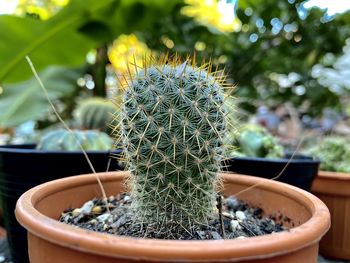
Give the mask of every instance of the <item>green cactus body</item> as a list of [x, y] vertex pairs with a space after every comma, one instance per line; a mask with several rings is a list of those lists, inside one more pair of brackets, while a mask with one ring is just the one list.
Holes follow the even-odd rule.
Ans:
[[223, 151], [223, 138], [226, 128], [223, 90], [218, 79], [210, 74], [205, 69], [191, 67], [185, 63], [177, 66], [174, 61], [174, 65], [153, 66], [139, 70], [130, 82], [124, 98], [124, 104], [122, 114], [122, 137], [127, 163], [127, 167], [131, 172], [130, 186], [133, 199], [133, 209], [136, 214], [136, 219], [145, 223], [155, 223], [158, 227], [169, 231], [173, 227], [180, 226], [190, 231], [192, 224], [204, 224], [213, 213], [215, 205], [216, 188]]
[[116, 123], [113, 123], [113, 116], [116, 112], [117, 108], [112, 102], [105, 99], [97, 97], [93, 97], [85, 100], [80, 103], [77, 108], [76, 113], [76, 118], [78, 123], [82, 128], [91, 130], [95, 129], [104, 131], [110, 133], [111, 131], [108, 126], [108, 124], [116, 126]]
[[113, 140], [106, 134], [102, 132], [89, 130], [83, 131], [74, 129], [72, 133], [68, 131], [64, 130], [58, 130], [56, 131], [52, 131], [46, 134], [41, 140], [38, 144], [37, 149], [44, 150], [51, 150], [74, 151], [81, 151], [79, 144], [87, 151], [94, 150], [108, 150], [112, 149], [113, 145]]
[[266, 129], [260, 126], [251, 124], [247, 124], [242, 126], [238, 131], [234, 131], [231, 135], [231, 139], [232, 143], [235, 148], [233, 152], [231, 152], [231, 156], [237, 157], [238, 156], [240, 157], [245, 156], [252, 157], [275, 158], [283, 158], [284, 152], [282, 145], [278, 143], [277, 139], [272, 136]]

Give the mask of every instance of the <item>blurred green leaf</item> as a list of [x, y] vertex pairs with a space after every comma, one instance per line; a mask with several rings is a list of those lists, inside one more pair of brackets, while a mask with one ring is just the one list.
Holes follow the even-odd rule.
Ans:
[[[38, 20], [35, 16], [27, 17], [21, 17], [6, 15], [0, 16], [0, 83], [4, 91], [0, 96], [0, 109], [2, 113], [0, 120], [0, 127], [8, 127], [17, 125], [28, 120], [36, 120], [44, 116], [49, 108], [34, 79], [23, 81], [33, 76], [24, 58], [27, 54], [31, 58], [37, 71], [42, 73], [43, 82], [49, 90], [51, 96], [55, 99], [70, 94], [74, 88], [78, 72], [56, 66], [75, 67], [85, 64], [87, 51], [113, 41], [119, 34], [137, 31], [143, 32], [151, 29], [160, 18], [168, 16], [174, 11], [174, 7], [183, 1], [179, 0], [168, 1], [158, 0], [74, 0], [55, 15], [46, 21]], [[76, 97], [79, 91], [71, 95]]]
[[28, 78], [31, 74], [24, 60], [24, 56], [28, 55], [32, 58], [38, 71], [51, 64], [69, 65], [70, 66], [82, 64], [85, 60], [85, 53], [96, 45], [96, 42], [89, 38], [78, 32], [77, 28], [85, 24], [93, 14], [101, 12], [116, 0], [93, 1], [95, 0], [75, 0], [50, 19], [45, 21], [41, 21], [33, 18], [24, 17], [24, 18], [6, 15], [0, 17], [0, 39], [2, 40], [0, 44], [0, 82], [13, 82]]
[[[19, 83], [6, 85], [0, 101], [0, 127], [3, 128], [12, 127], [29, 120], [37, 120], [48, 114], [50, 107], [40, 86], [34, 76], [32, 79]], [[76, 82], [77, 78], [82, 74], [82, 69], [68, 69], [63, 67], [53, 66], [48, 68], [40, 74], [40, 77], [48, 91], [50, 98], [53, 100], [71, 95], [77, 87]]]
[[27, 54], [32, 58], [38, 71], [49, 65], [54, 64], [72, 66], [76, 66], [84, 63], [86, 53], [93, 48], [97, 47], [104, 42], [111, 41], [121, 33], [127, 33], [137, 30], [142, 31], [149, 27], [162, 16], [166, 16], [180, 0], [175, 0], [170, 2], [159, 0], [106, 0], [102, 1], [88, 0], [75, 0], [70, 2], [67, 6], [51, 18], [45, 21], [38, 20], [32, 17], [18, 17], [6, 15], [0, 16], [0, 58], [0, 83], [7, 83], [14, 82], [28, 78], [31, 74], [24, 62], [24, 58]]

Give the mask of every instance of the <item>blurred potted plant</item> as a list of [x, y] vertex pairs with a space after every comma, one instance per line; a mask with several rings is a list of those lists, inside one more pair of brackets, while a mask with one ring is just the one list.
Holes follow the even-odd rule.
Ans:
[[320, 242], [320, 253], [327, 257], [348, 260], [350, 260], [350, 173], [350, 138], [330, 136], [325, 138], [310, 149], [308, 150], [308, 154], [315, 156], [321, 160], [320, 171], [312, 186], [312, 192], [324, 202], [329, 208], [331, 215], [332, 225], [330, 229]]
[[[311, 194], [291, 186], [263, 179], [244, 176], [219, 175], [224, 149], [223, 145], [226, 132], [226, 110], [223, 91], [220, 85], [220, 79], [207, 72], [204, 66], [198, 68], [188, 65], [187, 61], [181, 64], [176, 60], [169, 63], [167, 57], [164, 62], [142, 69], [138, 68], [135, 77], [127, 83], [129, 87], [124, 97], [121, 125], [121, 141], [129, 172], [122, 172], [105, 175], [97, 175], [103, 183], [107, 196], [120, 193], [124, 185], [123, 181], [127, 179], [132, 200], [132, 206], [124, 215], [131, 213], [131, 225], [140, 226], [139, 231], [135, 232], [136, 236], [145, 236], [143, 230], [149, 231], [168, 239], [183, 233], [194, 235], [198, 226], [208, 226], [208, 219], [219, 216], [215, 206], [217, 185], [222, 179], [225, 185], [224, 194], [228, 195], [237, 193], [253, 185], [257, 187], [239, 196], [252, 205], [260, 206], [269, 214], [280, 212], [290, 219], [290, 225], [295, 224], [290, 231], [242, 240], [210, 240], [206, 241], [158, 240], [153, 239], [121, 237], [83, 230], [57, 221], [62, 211], [69, 207], [79, 206], [99, 194], [101, 189], [97, 187], [95, 174], [61, 179], [38, 186], [25, 193], [18, 201], [16, 209], [16, 216], [20, 223], [28, 229], [29, 252], [32, 263], [47, 262], [134, 262], [138, 261], [149, 262], [212, 262], [234, 260], [238, 262], [284, 262], [315, 261], [317, 257], [318, 241], [329, 227], [329, 216], [325, 205]], [[99, 218], [106, 225], [111, 214], [107, 213], [105, 219]]]
[[225, 162], [227, 170], [242, 174], [251, 175], [271, 179], [279, 176], [276, 180], [287, 183], [308, 191], [310, 190], [312, 183], [318, 172], [319, 161], [305, 155], [295, 154], [297, 155], [286, 154], [282, 145], [278, 142], [277, 138], [273, 137], [265, 128], [255, 124], [247, 124], [242, 126], [236, 131], [231, 132], [228, 142], [233, 149], [229, 154], [230, 159]]
[[119, 108], [111, 101], [101, 97], [92, 97], [81, 101], [78, 105], [76, 110], [74, 114], [76, 119], [77, 125], [83, 129], [94, 130], [99, 130], [105, 132], [109, 134], [113, 133], [111, 126], [115, 127], [117, 124], [114, 116], [117, 115], [116, 112]]
[[[98, 130], [98, 123], [100, 130], [107, 130], [107, 121], [110, 121], [109, 116], [116, 112], [116, 107], [111, 108], [111, 103], [100, 99], [92, 99], [99, 101], [98, 105], [91, 105], [91, 99], [88, 99], [90, 107], [83, 101], [78, 106], [74, 124], [81, 125], [82, 129], [73, 129], [73, 133], [60, 129], [50, 131], [40, 139], [37, 145], [33, 144], [21, 145], [9, 145], [0, 147], [0, 157], [1, 197], [3, 202], [4, 220], [5, 226], [8, 233], [8, 241], [13, 262], [18, 263], [29, 262], [27, 252], [27, 242], [25, 229], [21, 227], [15, 219], [14, 211], [17, 200], [24, 192], [33, 187], [42, 183], [64, 177], [92, 172], [91, 168], [85, 158], [84, 154], [80, 148], [80, 144], [85, 149], [95, 171], [99, 172], [121, 170], [120, 166], [115, 162], [110, 162], [111, 154], [118, 155], [121, 150], [113, 150], [113, 139], [104, 132]], [[104, 115], [96, 114], [87, 117], [91, 111], [96, 112], [100, 111], [105, 113]], [[88, 121], [91, 126], [86, 126], [85, 121]], [[85, 128], [94, 128], [94, 130], [88, 130]], [[80, 111], [83, 106], [84, 111]]]

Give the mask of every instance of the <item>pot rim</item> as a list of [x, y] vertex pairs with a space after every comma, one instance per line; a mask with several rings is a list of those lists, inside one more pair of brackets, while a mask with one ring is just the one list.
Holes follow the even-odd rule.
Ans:
[[322, 171], [319, 171], [317, 176], [323, 179], [339, 180], [344, 181], [344, 180], [346, 181], [350, 180], [350, 173], [336, 172], [330, 171], [326, 171], [320, 170]]
[[296, 164], [319, 164], [321, 160], [310, 158], [312, 157], [308, 158], [310, 156], [298, 154], [300, 155], [296, 155], [293, 159], [287, 158], [289, 157], [274, 158], [254, 157], [248, 157], [242, 156], [238, 157], [231, 157], [230, 159], [234, 162], [235, 160], [240, 161], [252, 162], [265, 163], [272, 163], [285, 164], [289, 162], [289, 163]]
[[[292, 198], [306, 207], [312, 215], [310, 219], [303, 224], [290, 230], [257, 237], [252, 237], [244, 239], [224, 240], [183, 241], [175, 240], [143, 239], [139, 238], [118, 236], [81, 229], [57, 221], [42, 214], [34, 207], [36, 203], [52, 193], [68, 188], [96, 183], [96, 175], [92, 174], [63, 178], [43, 184], [29, 190], [19, 198], [15, 211], [17, 219], [21, 225], [34, 234], [53, 243], [83, 251], [90, 251], [96, 254], [114, 257], [150, 259], [156, 261], [165, 260], [179, 262], [190, 259], [197, 261], [226, 261], [234, 256], [235, 260], [239, 259], [260, 258], [292, 252], [318, 242], [323, 235], [327, 232], [330, 226], [330, 217], [328, 209], [324, 203], [316, 197], [305, 191], [283, 183], [250, 176], [226, 173], [222, 174], [224, 181], [228, 183], [239, 182], [248, 186], [258, 183], [258, 188], [276, 192], [276, 188], [281, 190], [277, 191], [287, 197]], [[117, 180], [122, 181], [128, 173], [124, 172], [98, 173], [103, 183], [111, 180]]]
[[[17, 144], [19, 145], [13, 144], [15, 145], [1, 145], [0, 148], [0, 154], [8, 153], [15, 154], [13, 153], [22, 154], [27, 154], [46, 155], [48, 154], [55, 155], [65, 154], [70, 155], [82, 155], [83, 153], [82, 151], [78, 151], [56, 150], [44, 150], [36, 149], [36, 144]], [[123, 151], [120, 149], [112, 149], [108, 150], [89, 150], [85, 152], [88, 154], [102, 154], [100, 155], [109, 154], [119, 154]]]

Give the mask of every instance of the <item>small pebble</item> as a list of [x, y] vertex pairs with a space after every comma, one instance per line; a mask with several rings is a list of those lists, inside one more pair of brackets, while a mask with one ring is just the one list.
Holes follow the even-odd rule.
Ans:
[[110, 216], [111, 215], [106, 213], [104, 214], [103, 214], [95, 218], [100, 222], [105, 222]]
[[108, 203], [108, 208], [111, 208], [109, 209], [114, 208], [117, 207], [111, 203]]
[[0, 255], [0, 262], [4, 262], [6, 258], [2, 255]]
[[115, 200], [115, 198], [112, 194], [108, 199], [109, 202], [111, 202]]
[[70, 216], [68, 213], [63, 213], [61, 216], [62, 222], [68, 223], [70, 218], [71, 218], [71, 214]]
[[237, 218], [237, 219], [242, 220], [242, 221], [246, 219], [246, 216], [244, 212], [242, 211], [236, 211], [235, 214]]
[[223, 212], [222, 211], [222, 215], [225, 217], [232, 219], [234, 219], [234, 217], [231, 213]]
[[86, 216], [82, 213], [78, 214], [77, 216], [73, 217], [73, 221], [74, 223], [78, 223], [81, 219], [85, 217]]
[[94, 206], [92, 209], [92, 213], [96, 214], [100, 214], [102, 211], [102, 207], [100, 206]]
[[236, 200], [238, 199], [232, 196], [228, 197], [226, 200], [226, 204], [229, 210], [235, 210], [236, 208], [237, 207], [238, 207], [240, 203], [238, 202], [240, 201]]
[[125, 198], [123, 200], [126, 202], [130, 200], [131, 198], [131, 197], [127, 195], [123, 197]]
[[89, 223], [94, 225], [97, 224], [98, 221], [95, 219], [93, 219], [89, 221]]
[[84, 214], [90, 214], [94, 206], [94, 202], [90, 200], [91, 201], [86, 202], [81, 208], [81, 212]]
[[124, 223], [125, 223], [126, 219], [128, 215], [129, 214], [125, 214], [123, 215], [115, 222], [111, 224], [111, 227], [117, 229]]
[[200, 238], [200, 239], [204, 240], [207, 239], [206, 232], [204, 231], [196, 231], [196, 232]]
[[73, 217], [75, 217], [82, 213], [81, 209], [79, 208], [74, 209], [72, 212], [71, 211]]
[[239, 221], [235, 220], [231, 220], [230, 223], [230, 227], [232, 232], [236, 231], [237, 229], [241, 229], [240, 224], [239, 226]]
[[215, 231], [211, 231], [212, 237], [214, 240], [221, 240], [222, 239], [221, 235], [217, 232]]

